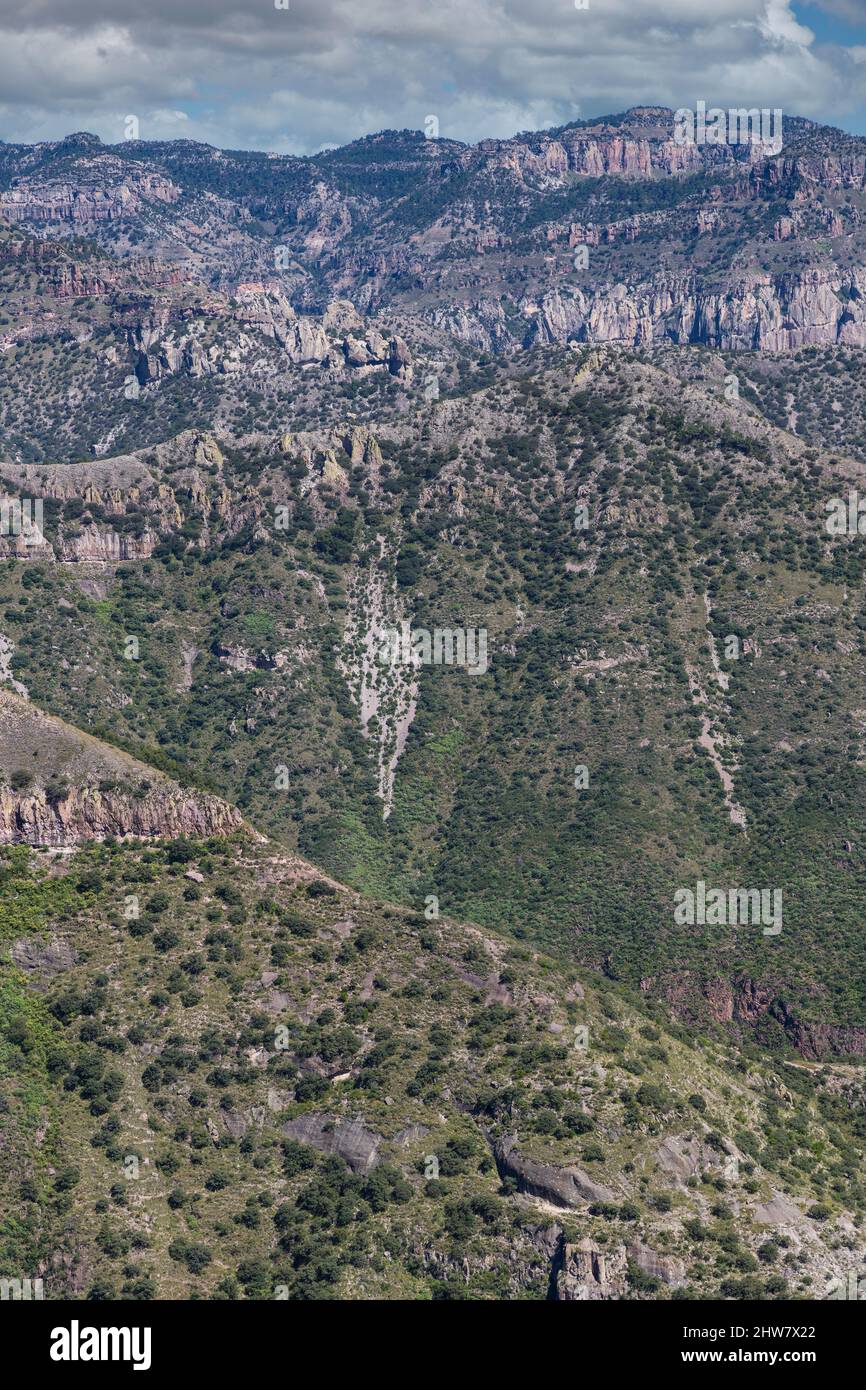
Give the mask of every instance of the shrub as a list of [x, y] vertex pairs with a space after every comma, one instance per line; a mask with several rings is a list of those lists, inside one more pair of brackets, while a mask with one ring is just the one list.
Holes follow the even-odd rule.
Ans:
[[831, 1216], [832, 1212], [831, 1208], [825, 1203], [814, 1203], [808, 1210], [806, 1214], [810, 1219], [821, 1222], [825, 1221]]
[[173, 1260], [185, 1264], [191, 1274], [198, 1274], [211, 1262], [212, 1256], [207, 1247], [190, 1242], [183, 1239], [177, 1239], [170, 1244], [168, 1250], [169, 1255]]
[[337, 896], [337, 890], [333, 885], [323, 880], [313, 880], [307, 887], [307, 896], [313, 898], [327, 896]]

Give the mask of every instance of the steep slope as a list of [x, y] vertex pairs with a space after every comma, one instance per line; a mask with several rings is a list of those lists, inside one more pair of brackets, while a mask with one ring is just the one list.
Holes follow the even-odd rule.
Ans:
[[566, 962], [476, 927], [368, 902], [271, 847], [221, 840], [88, 847], [57, 865], [23, 847], [1, 851], [0, 884], [5, 962], [0, 976], [3, 1184], [0, 1262], [4, 1271], [43, 1279], [45, 1298], [649, 1298], [829, 1296], [862, 1262], [864, 1091], [849, 1071], [747, 1062], [720, 1042], [695, 1043], [602, 978], [579, 981]]
[[161, 773], [97, 739], [34, 707], [27, 698], [0, 688], [0, 843], [68, 847], [91, 840], [166, 837], [187, 834], [206, 836], [230, 834], [244, 827], [243, 819], [236, 809], [204, 791], [185, 791]]
[[[222, 441], [190, 433], [138, 457], [134, 502], [112, 483], [110, 463], [63, 470], [3, 468], [5, 486], [46, 489], [45, 553], [9, 560], [0, 577], [0, 609], [10, 672], [42, 704], [135, 751], [156, 747], [237, 802], [251, 820], [361, 890], [417, 906], [435, 894], [448, 912], [523, 934], [669, 1001], [686, 1017], [723, 1024], [783, 1052], [793, 1045], [809, 1056], [863, 1054], [866, 1037], [860, 919], [863, 805], [862, 536], [828, 530], [828, 507], [863, 486], [862, 464], [823, 454], [766, 422], [718, 358], [697, 353], [703, 382], [626, 353], [581, 351], [506, 365], [491, 380], [380, 423]], [[679, 894], [707, 889], [766, 893], [768, 920], [678, 921]], [[435, 632], [483, 641], [485, 660], [436, 663]], [[419, 638], [416, 656], [382, 663], [382, 640], [390, 629]], [[126, 528], [148, 537], [147, 559], [116, 560]]]

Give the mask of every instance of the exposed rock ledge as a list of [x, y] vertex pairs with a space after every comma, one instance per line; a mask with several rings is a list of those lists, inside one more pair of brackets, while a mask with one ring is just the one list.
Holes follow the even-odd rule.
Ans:
[[500, 1175], [516, 1178], [521, 1191], [562, 1207], [573, 1208], [590, 1202], [615, 1200], [615, 1194], [608, 1188], [594, 1181], [578, 1168], [571, 1166], [562, 1168], [542, 1163], [522, 1156], [515, 1149], [515, 1136], [505, 1136], [494, 1144], [493, 1151]]
[[255, 836], [238, 809], [207, 792], [184, 789], [161, 772], [38, 707], [8, 689], [0, 688], [0, 769], [8, 784], [0, 789], [0, 844], [66, 847], [93, 840], [227, 835], [241, 829]]
[[593, 1301], [622, 1299], [626, 1291], [629, 1259], [644, 1273], [672, 1287], [680, 1287], [685, 1281], [685, 1264], [680, 1258], [657, 1253], [637, 1241], [627, 1246], [620, 1245], [603, 1249], [595, 1245], [591, 1238], [587, 1237], [576, 1243], [562, 1241], [554, 1261], [554, 1296], [557, 1301]]
[[282, 1128], [282, 1134], [326, 1154], [335, 1154], [342, 1158], [355, 1173], [367, 1174], [380, 1162], [379, 1149], [383, 1137], [367, 1129], [359, 1119], [347, 1120], [336, 1119], [324, 1113], [310, 1113], [287, 1122]]
[[244, 827], [243, 817], [237, 809], [208, 794], [187, 792], [175, 787], [159, 787], [140, 799], [88, 788], [70, 790], [64, 797], [49, 802], [44, 791], [21, 795], [8, 789], [0, 789], [0, 843], [59, 847], [108, 838], [160, 838], [187, 835], [203, 837], [229, 834]]

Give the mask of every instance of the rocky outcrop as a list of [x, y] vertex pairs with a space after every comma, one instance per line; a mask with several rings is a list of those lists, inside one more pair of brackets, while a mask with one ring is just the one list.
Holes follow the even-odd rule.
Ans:
[[131, 560], [146, 559], [152, 555], [159, 541], [158, 533], [147, 529], [139, 536], [126, 535], [91, 524], [82, 528], [78, 534], [62, 537], [54, 549], [58, 559], [64, 562], [108, 564]]
[[335, 1154], [342, 1158], [355, 1173], [368, 1173], [380, 1163], [379, 1148], [383, 1141], [382, 1136], [367, 1129], [360, 1120], [340, 1120], [322, 1113], [308, 1114], [288, 1122], [282, 1128], [282, 1134], [326, 1154]]
[[[230, 538], [250, 524], [258, 537], [269, 534], [274, 524], [274, 509], [285, 495], [283, 479], [274, 474], [275, 503], [270, 506], [260, 490], [232, 488], [225, 478], [225, 459], [215, 436], [187, 430], [148, 452], [148, 465], [128, 454], [98, 462], [65, 465], [0, 463], [0, 498], [10, 518], [7, 528], [18, 533], [0, 536], [0, 557], [107, 566], [150, 558], [162, 543], [180, 533], [184, 549], [205, 548], [219, 538]], [[378, 488], [383, 461], [379, 443], [369, 426], [351, 423], [331, 430], [282, 435], [272, 441], [272, 468], [279, 468], [277, 451], [303, 465], [313, 490], [320, 484], [348, 492], [350, 467], [360, 467]], [[275, 669], [288, 661], [286, 652], [267, 653], [228, 640], [215, 654], [236, 669]], [[198, 524], [186, 531], [183, 524], [190, 519]], [[0, 648], [0, 670], [5, 668]]]
[[782, 1192], [774, 1191], [771, 1199], [756, 1206], [753, 1213], [753, 1219], [756, 1224], [770, 1226], [776, 1228], [789, 1228], [803, 1225], [807, 1221], [800, 1207]]
[[587, 1237], [576, 1243], [563, 1243], [555, 1268], [554, 1289], [556, 1301], [597, 1301], [622, 1298], [626, 1286], [627, 1260], [623, 1246], [603, 1250]]
[[[55, 558], [62, 561], [108, 563], [150, 557], [158, 541], [160, 532], [181, 526], [183, 518], [171, 486], [156, 479], [147, 467], [134, 458], [123, 456], [108, 461], [61, 466], [45, 464], [0, 464], [0, 495], [30, 506], [34, 515], [36, 502], [54, 501], [62, 504], [65, 512], [49, 542], [43, 534], [0, 537], [0, 555], [22, 558]], [[106, 518], [123, 517], [129, 510], [138, 513], [142, 519], [135, 531], [106, 524]], [[83, 513], [89, 506], [99, 510], [100, 523]], [[83, 504], [70, 518], [65, 508], [72, 502]]]
[[866, 187], [866, 156], [862, 153], [814, 155], [786, 155], [782, 153], [778, 158], [761, 163], [750, 174], [750, 185], [753, 196], [773, 196], [777, 190], [799, 184], [798, 201], [807, 201], [817, 190], [838, 189], [861, 189]]
[[851, 1056], [866, 1057], [866, 1027], [853, 1025], [841, 1025], [799, 1020], [793, 1017], [785, 1009], [783, 1021], [789, 1036], [801, 1055], [812, 1060]]
[[212, 297], [191, 311], [165, 303], [155, 303], [138, 313], [131, 313], [123, 329], [128, 345], [136, 355], [135, 373], [142, 386], [178, 374], [200, 377], [234, 374], [246, 368], [262, 371], [262, 338], [272, 343], [281, 356], [269, 364], [272, 371], [286, 362], [302, 367], [315, 366], [334, 371], [352, 371], [364, 375], [377, 370], [408, 382], [413, 374], [413, 357], [404, 339], [366, 323], [348, 300], [336, 300], [327, 306], [321, 318], [297, 314], [277, 281], [241, 282], [230, 299]]
[[247, 827], [238, 809], [207, 792], [184, 789], [163, 774], [123, 752], [41, 710], [19, 695], [0, 687], [0, 768], [7, 785], [0, 787], [0, 844], [25, 844], [48, 847], [69, 847], [88, 840], [225, 836]]
[[343, 357], [348, 367], [363, 370], [386, 368], [391, 375], [409, 381], [413, 375], [412, 356], [404, 340], [398, 336], [387, 338], [375, 328], [370, 327], [363, 338], [350, 336], [344, 339], [342, 346]]
[[627, 1257], [645, 1274], [671, 1287], [679, 1287], [685, 1282], [686, 1274], [685, 1262], [678, 1257], [661, 1254], [654, 1251], [637, 1241], [627, 1247]]
[[525, 1157], [516, 1150], [516, 1136], [506, 1136], [494, 1144], [493, 1153], [501, 1176], [515, 1178], [520, 1191], [565, 1208], [577, 1208], [596, 1201], [615, 1201], [615, 1195], [611, 1189], [591, 1179], [585, 1172], [574, 1166], [560, 1168]]
[[254, 650], [241, 646], [232, 646], [216, 641], [212, 648], [215, 656], [228, 667], [238, 671], [271, 670], [283, 667], [289, 661], [289, 653], [282, 651], [271, 653], [260, 649]]
[[[528, 322], [524, 345], [569, 341], [625, 344], [633, 346], [663, 342], [680, 344], [701, 343], [726, 351], [748, 350], [787, 351], [814, 344], [836, 343], [866, 347], [866, 271], [857, 268], [845, 273], [821, 269], [782, 275], [759, 274], [740, 279], [720, 290], [706, 289], [692, 276], [660, 276], [640, 285], [612, 284], [585, 291], [577, 287], [551, 289], [539, 301], [525, 300], [521, 308]], [[453, 332], [459, 330], [459, 321], [453, 322]], [[491, 332], [489, 346], [495, 346]]]
[[671, 1135], [663, 1140], [655, 1154], [659, 1169], [679, 1185], [685, 1186], [689, 1180], [704, 1172], [718, 1170], [720, 1176], [735, 1174], [740, 1156], [733, 1145], [728, 1143], [723, 1151], [714, 1147], [697, 1138], [687, 1138]]
[[110, 158], [94, 161], [92, 184], [83, 186], [79, 183], [41, 183], [36, 180], [19, 180], [13, 188], [0, 192], [0, 216], [13, 223], [27, 222], [40, 223], [64, 222], [84, 226], [115, 221], [132, 212], [143, 202], [156, 201], [171, 204], [180, 197], [180, 190], [168, 178]]
[[[77, 499], [100, 504], [107, 511], [122, 514], [129, 505], [141, 503], [154, 494], [160, 495], [156, 481], [148, 468], [135, 457], [122, 455], [105, 462], [85, 462], [68, 465], [0, 463], [0, 489], [8, 493], [66, 501]], [[172, 495], [171, 488], [165, 487], [162, 495], [167, 501]]]
[[554, 1260], [553, 1290], [556, 1301], [597, 1301], [622, 1298], [627, 1288], [627, 1277], [630, 1262], [644, 1274], [671, 1287], [680, 1287], [685, 1281], [685, 1264], [681, 1259], [656, 1253], [638, 1241], [627, 1246], [599, 1247], [588, 1236], [576, 1243], [562, 1242]]
[[361, 464], [368, 475], [377, 475], [382, 466], [382, 456], [379, 444], [369, 426], [363, 425], [353, 425], [345, 430], [335, 432], [335, 442], [337, 437], [349, 461], [353, 466]]
[[[134, 458], [123, 456], [108, 461], [68, 465], [0, 464], [0, 496], [28, 506], [34, 516], [36, 503], [52, 501], [62, 504], [50, 540], [41, 532], [0, 537], [0, 557], [56, 559], [63, 562], [108, 564], [150, 557], [159, 542], [160, 534], [178, 529], [184, 519], [171, 486], [158, 480], [147, 467]], [[110, 524], [109, 518], [123, 518], [128, 511], [137, 514], [138, 521], [133, 529]], [[85, 513], [89, 507], [97, 511], [100, 521]], [[67, 507], [69, 503], [83, 504], [74, 510]]]
[[101, 792], [95, 787], [73, 788], [54, 800], [43, 790], [24, 795], [0, 787], [0, 843], [52, 847], [67, 847], [90, 841], [165, 838], [180, 836], [205, 837], [228, 835], [245, 827], [239, 810], [206, 793], [192, 793], [167, 784], [138, 797], [112, 792]]
[[716, 1022], [743, 1026], [752, 1029], [768, 1016], [781, 1026], [793, 1046], [805, 1057], [811, 1060], [850, 1056], [866, 1056], [866, 1026], [827, 1023], [800, 1018], [780, 994], [778, 986], [771, 981], [762, 982], [742, 973], [728, 978], [717, 976], [706, 978], [693, 971], [681, 971], [658, 977], [646, 977], [639, 982], [642, 992], [663, 998], [676, 1014], [694, 1025], [708, 1015]]
[[91, 259], [75, 259], [69, 248], [56, 242], [20, 233], [0, 242], [0, 263], [32, 267], [40, 277], [40, 291], [59, 300], [109, 296], [120, 293], [135, 283], [152, 290], [169, 288], [183, 282], [185, 275], [183, 269], [166, 264], [150, 256], [139, 257], [122, 265], [94, 255]]
[[337, 298], [329, 302], [324, 311], [322, 318], [322, 325], [326, 332], [332, 332], [342, 335], [364, 333], [364, 320], [350, 300]]
[[[587, 130], [571, 130], [557, 137], [542, 137], [534, 148], [518, 139], [505, 142], [482, 142], [480, 146], [488, 170], [508, 170], [522, 182], [530, 182], [535, 186], [554, 187], [565, 183], [569, 176], [600, 177], [609, 175], [642, 179], [699, 171], [704, 162], [704, 149], [694, 144], [678, 144], [672, 136], [659, 140], [624, 135], [608, 126], [601, 125]], [[733, 151], [728, 147], [726, 162], [733, 162]]]
[[54, 976], [72, 968], [77, 962], [78, 956], [73, 946], [66, 941], [52, 940], [46, 944], [39, 938], [34, 936], [20, 939], [13, 944], [10, 953], [12, 961], [21, 969], [41, 982], [50, 980]]

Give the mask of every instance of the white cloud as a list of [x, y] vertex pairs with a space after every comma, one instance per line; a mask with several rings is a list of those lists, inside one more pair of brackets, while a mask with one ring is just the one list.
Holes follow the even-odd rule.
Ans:
[[[788, 0], [718, 0], [701, 7], [692, 0], [590, 0], [589, 10], [575, 10], [573, 0], [428, 0], [292, 0], [288, 12], [266, 0], [87, 0], [0, 0], [0, 132], [6, 140], [55, 137], [76, 129], [91, 129], [109, 142], [123, 138], [121, 112], [140, 116], [142, 138], [169, 138], [176, 133], [226, 146], [269, 148], [304, 153], [386, 127], [421, 127], [428, 112], [438, 114], [442, 134], [467, 141], [550, 125], [643, 103], [774, 106], [843, 125], [860, 100], [852, 79], [861, 57], [857, 51], [817, 44], [814, 33], [798, 21]], [[824, 0], [828, 4], [858, 5], [861, 0]]]
[[810, 29], [798, 23], [790, 8], [788, 0], [766, 0], [765, 12], [758, 22], [761, 31], [771, 42], [798, 45], [806, 48], [814, 42], [815, 35]]

